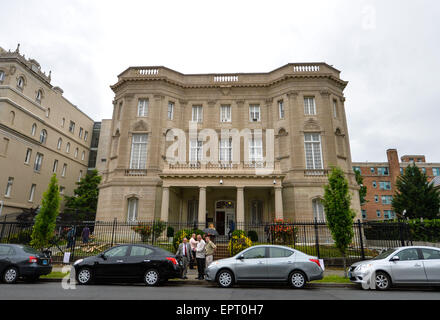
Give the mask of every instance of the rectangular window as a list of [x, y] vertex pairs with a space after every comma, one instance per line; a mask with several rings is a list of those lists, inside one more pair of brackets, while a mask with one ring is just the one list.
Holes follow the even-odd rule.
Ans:
[[39, 171], [41, 170], [43, 158], [43, 154], [39, 153], [37, 153], [36, 156], [34, 166], [34, 171], [40, 172]]
[[379, 167], [377, 168], [378, 174], [379, 175], [383, 175], [387, 176], [389, 175], [389, 171], [388, 167]]
[[25, 161], [24, 163], [27, 164], [31, 163], [30, 162], [32, 151], [32, 149], [28, 148], [26, 152]]
[[78, 180], [78, 182], [80, 182], [82, 178], [83, 172], [84, 171], [80, 170]]
[[167, 116], [168, 114], [168, 120], [173, 120], [174, 114], [174, 102], [169, 102], [168, 105], [168, 111]]
[[260, 120], [260, 106], [258, 105], [250, 105], [249, 107], [250, 121], [253, 122], [259, 122]]
[[138, 206], [138, 199], [136, 198], [130, 198], [129, 200], [128, 198], [127, 215], [127, 221], [130, 222], [134, 222], [137, 220]]
[[139, 99], [138, 104], [138, 116], [141, 117], [146, 117], [148, 114], [148, 106], [149, 102], [148, 99]]
[[382, 202], [382, 204], [392, 204], [392, 201], [393, 197], [389, 195], [383, 195], [385, 196], [381, 196]]
[[421, 168], [422, 171], [425, 175], [426, 173], [426, 168], [422, 167], [424, 168]]
[[362, 218], [365, 219], [367, 218], [367, 215], [366, 210], [362, 210]]
[[84, 136], [84, 141], [87, 141], [88, 139], [88, 131], [85, 131]]
[[58, 164], [58, 160], [54, 160], [53, 167], [53, 173], [56, 173]]
[[381, 182], [379, 182], [380, 184], [380, 189], [383, 190], [391, 190], [391, 182], [385, 181]]
[[202, 106], [193, 106], [192, 109], [192, 121], [195, 122], [201, 123], [203, 120], [203, 110]]
[[253, 200], [251, 203], [251, 224], [259, 224], [262, 222], [263, 214], [263, 201], [259, 200]]
[[384, 210], [384, 218], [387, 219], [392, 219], [393, 217], [393, 212], [390, 210]]
[[190, 162], [194, 162], [201, 161], [203, 148], [203, 141], [193, 140], [191, 140], [190, 143]]
[[373, 167], [371, 167], [370, 170], [372, 174], [375, 174], [375, 168]]
[[337, 110], [337, 101], [335, 100], [333, 100], [333, 114], [334, 118], [337, 118], [338, 115]]
[[440, 176], [440, 168], [432, 168], [433, 172], [433, 176]]
[[64, 164], [62, 170], [62, 177], [65, 177], [67, 168], [67, 164]]
[[0, 71], [0, 83], [4, 81], [5, 75], [4, 71]]
[[221, 162], [231, 162], [232, 160], [232, 139], [230, 138], [231, 139], [226, 139], [220, 140], [220, 147], [219, 158]]
[[315, 97], [304, 97], [304, 109], [305, 115], [316, 115]]
[[316, 169], [323, 169], [322, 157], [321, 146], [321, 137], [319, 133], [305, 133], [305, 148], [306, 164], [306, 168], [311, 170]]
[[377, 217], [380, 218], [381, 216], [381, 211], [380, 210], [376, 210]]
[[29, 199], [28, 201], [31, 202], [33, 201], [36, 187], [36, 184], [32, 184], [30, 192]]
[[14, 179], [13, 177], [9, 177], [8, 180], [6, 188], [5, 195], [6, 197], [10, 197], [13, 183]]
[[361, 173], [361, 168], [359, 167], [353, 167], [353, 171], [359, 171], [357, 172]]
[[249, 161], [252, 162], [259, 162], [263, 161], [263, 142], [261, 138], [252, 137], [252, 139], [249, 139]]
[[376, 203], [380, 202], [379, 201], [379, 197], [380, 196], [376, 195], [374, 197]]
[[279, 100], [281, 101], [278, 101], [279, 113], [279, 117], [280, 119], [284, 119], [284, 104], [283, 100]]
[[63, 195], [65, 191], [65, 187], [64, 186], [60, 186], [59, 189], [60, 194], [62, 194]]
[[400, 168], [400, 174], [403, 175], [404, 171], [404, 170], [401, 166]]
[[69, 127], [69, 131], [72, 133], [74, 133], [75, 127], [75, 123], [72, 121], [70, 121]]
[[148, 135], [146, 134], [133, 134], [132, 139], [131, 157], [130, 162], [130, 169], [146, 169], [147, 153], [147, 147]]
[[83, 134], [83, 129], [84, 128], [80, 127], [79, 134], [79, 138], [82, 138]]
[[220, 109], [220, 121], [223, 122], [231, 122], [231, 106], [229, 105], [222, 105]]

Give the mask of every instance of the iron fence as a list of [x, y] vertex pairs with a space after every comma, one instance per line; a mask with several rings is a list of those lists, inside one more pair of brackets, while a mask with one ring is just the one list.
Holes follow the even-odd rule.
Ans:
[[[98, 254], [114, 245], [132, 243], [141, 243], [154, 245], [175, 253], [178, 245], [184, 237], [191, 237], [192, 233], [203, 234], [205, 225], [201, 226], [191, 223], [184, 223], [153, 221], [129, 222], [115, 221], [101, 222], [97, 221], [85, 222], [57, 223], [54, 240], [50, 249], [54, 262], [62, 263], [65, 252], [70, 252], [70, 261]], [[217, 246], [214, 259], [224, 258], [233, 255], [241, 246], [240, 233], [247, 237], [253, 245], [264, 244], [278, 244], [288, 246], [325, 260], [326, 265], [337, 266], [342, 265], [342, 255], [335, 246], [331, 233], [326, 223], [314, 220], [306, 222], [282, 223], [271, 222], [263, 223], [237, 223], [233, 226], [217, 225], [216, 230], [218, 234], [211, 238]], [[347, 263], [351, 263], [373, 257], [383, 250], [393, 247], [411, 245], [411, 234], [408, 228], [408, 224], [403, 222], [375, 223], [365, 223], [359, 221], [353, 223], [353, 240], [346, 253]], [[0, 243], [9, 243], [30, 244], [33, 223], [0, 222]]]

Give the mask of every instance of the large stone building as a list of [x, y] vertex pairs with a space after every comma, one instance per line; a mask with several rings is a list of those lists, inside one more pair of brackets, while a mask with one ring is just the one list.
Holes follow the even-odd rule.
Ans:
[[435, 178], [440, 176], [440, 163], [427, 163], [424, 155], [403, 155], [400, 160], [396, 149], [387, 149], [387, 162], [353, 162], [353, 169], [359, 171], [363, 178], [363, 183], [367, 188], [367, 194], [365, 198], [366, 202], [361, 207], [363, 220], [386, 220], [393, 219], [397, 217], [392, 207], [392, 200], [396, 190], [396, 180], [403, 172], [406, 167], [412, 164], [417, 165], [427, 176], [429, 182]]
[[[118, 82], [111, 87], [115, 94], [112, 120], [103, 120], [97, 160], [97, 166], [103, 176], [96, 220], [134, 221], [160, 219], [164, 221], [203, 225], [213, 222], [221, 234], [228, 231], [229, 220], [251, 224], [270, 221], [275, 218], [310, 221], [314, 218], [324, 219], [322, 200], [328, 171], [332, 166], [339, 165], [348, 177], [352, 194], [352, 206], [360, 217], [359, 198], [352, 168], [343, 92], [348, 82], [341, 80], [339, 71], [325, 63], [289, 64], [267, 73], [209, 74], [183, 74], [164, 67], [130, 67], [118, 76]], [[229, 134], [221, 135], [229, 129]]]
[[48, 184], [53, 173], [57, 174], [61, 193], [65, 195], [72, 195], [78, 180], [87, 173], [90, 148], [90, 140], [93, 129], [93, 120], [64, 98], [62, 89], [51, 84], [51, 76], [42, 72], [39, 63], [32, 59], [27, 59], [19, 53], [19, 48], [13, 52], [0, 49], [0, 208], [2, 216], [14, 217], [13, 213], [20, 213], [23, 209], [36, 208], [40, 205], [43, 192], [47, 189]]

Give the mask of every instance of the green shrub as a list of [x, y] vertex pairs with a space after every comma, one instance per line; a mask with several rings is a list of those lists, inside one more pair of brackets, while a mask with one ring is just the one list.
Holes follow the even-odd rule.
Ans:
[[258, 235], [256, 231], [252, 230], [251, 230], [249, 231], [248, 232], [248, 236], [251, 240], [253, 242], [258, 242]]
[[252, 242], [249, 238], [245, 236], [244, 232], [237, 235], [232, 235], [230, 242], [229, 240], [228, 249], [228, 251], [232, 257], [245, 249], [246, 249], [252, 246]]
[[169, 238], [174, 236], [174, 228], [170, 226], [168, 226], [167, 229], [167, 237]]
[[239, 238], [243, 235], [244, 236], [246, 236], [245, 231], [241, 230], [235, 230], [233, 231], [231, 236], [233, 237], [235, 236]]
[[202, 230], [198, 229], [195, 230], [191, 229], [181, 229], [174, 234], [173, 242], [173, 246], [176, 251], [177, 251], [179, 244], [182, 243], [184, 237], [185, 239], [185, 236], [188, 240], [188, 242], [194, 232], [196, 235], [202, 235], [204, 234]]

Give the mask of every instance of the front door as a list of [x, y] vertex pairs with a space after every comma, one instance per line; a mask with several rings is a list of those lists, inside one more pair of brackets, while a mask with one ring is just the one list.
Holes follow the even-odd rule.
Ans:
[[235, 212], [228, 212], [226, 213], [225, 226], [225, 234], [229, 234], [231, 230], [231, 223], [232, 221], [234, 226], [235, 224]]
[[268, 276], [267, 265], [266, 247], [258, 247], [252, 248], [244, 252], [242, 258], [236, 260], [235, 267], [236, 274], [237, 280], [241, 281], [246, 280], [266, 280]]
[[94, 268], [95, 274], [97, 278], [124, 278], [128, 276], [127, 263], [128, 245], [121, 245], [108, 250], [104, 253], [104, 257], [95, 262]]
[[395, 282], [411, 283], [412, 282], [425, 282], [427, 280], [423, 264], [423, 260], [420, 257], [416, 248], [409, 248], [401, 251], [396, 254], [399, 258], [399, 261], [390, 261], [393, 277]]
[[216, 229], [220, 236], [225, 234], [225, 211], [216, 211]]

